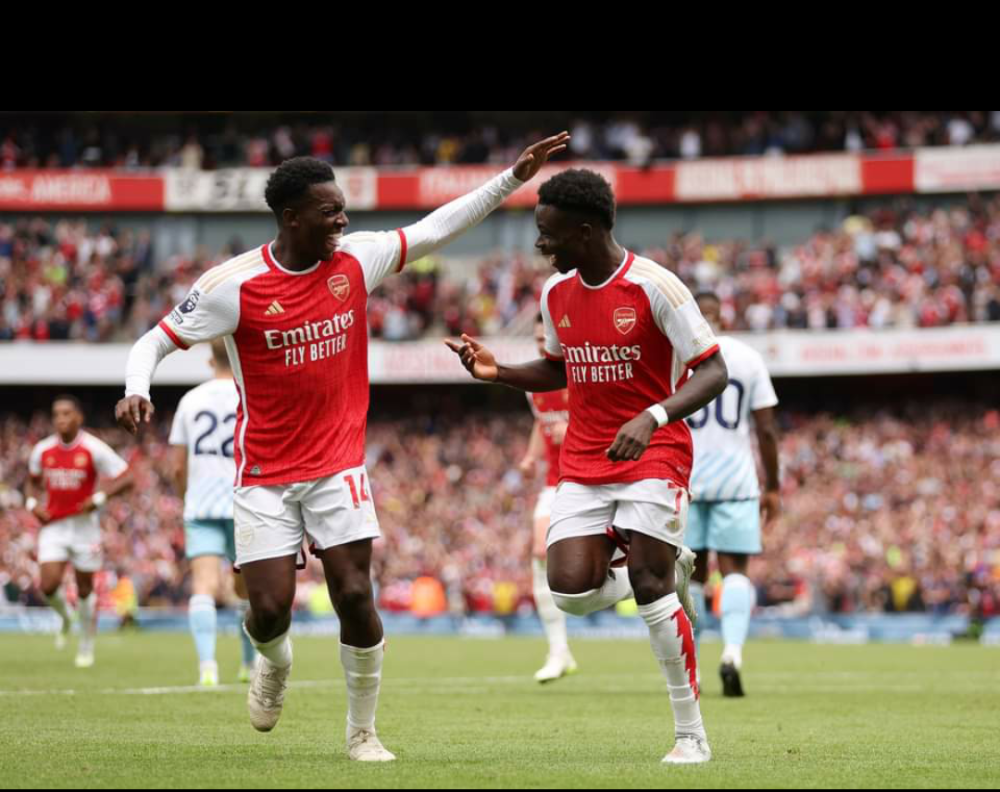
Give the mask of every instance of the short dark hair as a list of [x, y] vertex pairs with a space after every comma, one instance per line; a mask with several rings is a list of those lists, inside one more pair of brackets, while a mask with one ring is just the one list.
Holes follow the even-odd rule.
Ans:
[[334, 172], [330, 163], [311, 157], [296, 157], [283, 161], [269, 178], [265, 190], [265, 201], [279, 219], [282, 212], [304, 195], [311, 185], [335, 180]]
[[601, 175], [593, 171], [582, 169], [568, 169], [557, 174], [541, 185], [538, 195], [540, 204], [553, 206], [559, 209], [587, 215], [594, 218], [609, 230], [613, 228], [615, 219], [615, 200], [611, 186]]
[[722, 301], [720, 297], [715, 292], [708, 290], [700, 290], [695, 295], [695, 301], [697, 302], [706, 299], [715, 301], [721, 305]]
[[82, 415], [84, 411], [81, 401], [75, 396], [68, 394], [63, 394], [56, 397], [53, 401], [53, 408], [56, 403], [63, 401], [71, 403], [77, 411]]

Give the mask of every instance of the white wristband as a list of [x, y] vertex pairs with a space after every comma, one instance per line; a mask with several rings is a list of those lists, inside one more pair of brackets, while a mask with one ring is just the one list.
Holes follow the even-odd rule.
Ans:
[[657, 423], [658, 428], [664, 426], [670, 421], [666, 410], [661, 404], [657, 403], [646, 409], [646, 412], [650, 413], [653, 416]]
[[25, 503], [25, 509], [29, 512], [33, 512], [38, 505], [38, 500], [34, 497], [29, 497]]
[[91, 499], [95, 507], [99, 508], [105, 505], [107, 501], [107, 494], [102, 491], [96, 491], [93, 495]]

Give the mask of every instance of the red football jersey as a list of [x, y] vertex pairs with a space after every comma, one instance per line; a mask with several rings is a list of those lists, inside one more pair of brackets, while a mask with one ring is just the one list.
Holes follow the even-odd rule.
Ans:
[[560, 455], [562, 447], [561, 442], [557, 443], [553, 435], [554, 424], [568, 423], [569, 419], [568, 407], [569, 403], [569, 394], [567, 389], [552, 392], [528, 394], [533, 413], [540, 426], [545, 449], [548, 466], [546, 485], [552, 488], [558, 484], [560, 477]]
[[80, 512], [83, 502], [94, 494], [97, 481], [100, 477], [116, 478], [127, 470], [128, 465], [108, 444], [81, 430], [71, 444], [64, 444], [58, 435], [53, 435], [40, 442], [33, 448], [29, 461], [29, 470], [33, 476], [42, 476], [47, 496], [46, 508], [54, 522]]
[[718, 343], [687, 287], [672, 273], [652, 261], [627, 253], [619, 269], [604, 284], [589, 287], [575, 271], [551, 277], [542, 292], [542, 311], [545, 327], [547, 357], [566, 362], [571, 420], [560, 459], [561, 479], [591, 485], [629, 482], [652, 478], [667, 479], [681, 487], [688, 487], [693, 455], [691, 434], [684, 420], [672, 421], [655, 432], [647, 450], [638, 462], [613, 462], [605, 456], [622, 426], [647, 408], [673, 394], [682, 383], [688, 369], [720, 351]]
[[301, 272], [286, 270], [275, 258], [268, 244], [211, 269], [199, 279], [184, 302], [159, 324], [161, 329], [181, 348], [224, 336], [240, 398], [235, 429], [236, 486], [274, 485], [314, 480], [363, 464], [369, 396], [367, 309], [368, 294], [405, 263], [407, 244], [404, 232], [359, 232], [344, 237], [333, 257]]

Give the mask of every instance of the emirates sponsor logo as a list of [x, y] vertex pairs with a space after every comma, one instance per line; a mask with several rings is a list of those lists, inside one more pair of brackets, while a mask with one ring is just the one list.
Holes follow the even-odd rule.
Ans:
[[313, 322], [306, 322], [299, 326], [289, 330], [268, 330], [264, 331], [265, 338], [268, 349], [275, 350], [287, 347], [298, 346], [336, 336], [354, 325], [355, 321], [355, 310], [335, 315], [329, 319]]
[[639, 361], [641, 357], [641, 345], [627, 346], [602, 346], [592, 345], [588, 342], [583, 346], [577, 346], [561, 345], [565, 360], [569, 363], [610, 363]]
[[631, 307], [621, 307], [614, 311], [613, 316], [615, 328], [624, 335], [627, 335], [635, 326], [637, 322], [637, 314], [635, 308]]
[[56, 468], [50, 468], [45, 471], [45, 477], [46, 483], [49, 489], [55, 491], [60, 491], [77, 490], [81, 488], [86, 480], [88, 474], [86, 470], [78, 469]]
[[338, 300], [342, 302], [346, 300], [350, 294], [350, 285], [348, 277], [343, 274], [339, 274], [328, 279], [328, 286], [333, 296]]

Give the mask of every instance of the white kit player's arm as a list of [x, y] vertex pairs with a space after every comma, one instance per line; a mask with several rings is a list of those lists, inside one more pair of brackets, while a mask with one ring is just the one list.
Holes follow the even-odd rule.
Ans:
[[170, 457], [169, 472], [172, 478], [177, 494], [182, 500], [186, 497], [188, 464], [189, 442], [187, 414], [188, 401], [186, 395], [179, 403], [175, 414], [168, 441], [170, 445]]
[[751, 390], [751, 401], [750, 406], [753, 416], [754, 424], [765, 475], [765, 486], [761, 501], [761, 521], [764, 528], [769, 528], [777, 518], [780, 512], [780, 468], [778, 428], [774, 409], [779, 402], [762, 356], [755, 355], [755, 364], [756, 374]]

